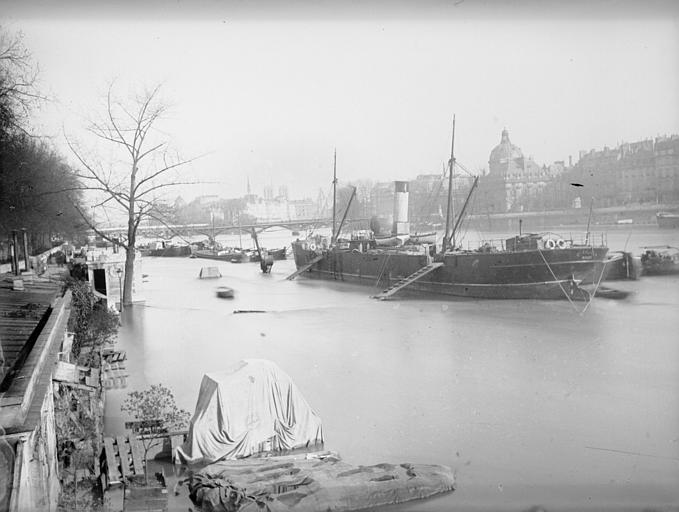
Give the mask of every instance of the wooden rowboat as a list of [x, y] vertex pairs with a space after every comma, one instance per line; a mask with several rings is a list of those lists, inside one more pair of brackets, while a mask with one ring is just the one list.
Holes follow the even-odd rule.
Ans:
[[234, 296], [234, 290], [231, 288], [224, 286], [220, 287], [218, 287], [216, 293], [217, 297], [222, 298], [233, 298]]

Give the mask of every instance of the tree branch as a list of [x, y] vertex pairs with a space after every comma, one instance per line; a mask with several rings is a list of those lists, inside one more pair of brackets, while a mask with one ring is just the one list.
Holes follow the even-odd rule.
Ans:
[[112, 110], [111, 95], [114, 82], [112, 82], [109, 87], [107, 98], [107, 110], [109, 118], [111, 125], [118, 135], [121, 141], [124, 141], [125, 145], [133, 158], [134, 158], [134, 154], [133, 149], [130, 148], [130, 144], [128, 143], [121, 132], [114, 118]]
[[179, 185], [195, 185], [201, 182], [190, 182], [180, 182], [164, 183], [153, 186], [136, 195], [136, 199], [138, 200], [142, 198], [151, 192], [159, 189], [166, 188]]
[[138, 156], [137, 161], [141, 161], [144, 157], [153, 152], [157, 150], [163, 146], [167, 144], [165, 143], [161, 143], [151, 148]]
[[[164, 166], [165, 167], [142, 179], [139, 182], [135, 188], [135, 194], [143, 184], [152, 180], [158, 176], [170, 170], [190, 163], [202, 157], [204, 155], [202, 155], [186, 160], [182, 160], [173, 164]], [[145, 191], [135, 196], [140, 197], [148, 191]], [[187, 183], [180, 183], [183, 184], [189, 184]], [[176, 184], [181, 184], [179, 183], [173, 183]]]
[[92, 176], [83, 176], [76, 172], [76, 175], [85, 179], [91, 179], [101, 184], [103, 190], [113, 196], [118, 203], [124, 208], [126, 206], [123, 200], [119, 196], [121, 195], [118, 191], [112, 190], [106, 182], [100, 178], [100, 177], [85, 161], [74, 147], [68, 137], [66, 137], [67, 144], [76, 157], [85, 168], [89, 171]]
[[80, 208], [77, 204], [74, 203], [74, 207], [88, 226], [91, 229], [99, 236], [115, 245], [121, 246], [124, 250], [128, 250], [128, 244], [122, 242], [121, 240], [112, 238], [107, 234], [99, 230], [90, 220]]

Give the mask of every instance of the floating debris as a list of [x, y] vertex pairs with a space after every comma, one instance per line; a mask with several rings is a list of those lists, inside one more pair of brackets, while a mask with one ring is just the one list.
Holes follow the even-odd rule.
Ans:
[[222, 277], [221, 273], [217, 267], [202, 267], [200, 271], [199, 278], [202, 279], [220, 278]]

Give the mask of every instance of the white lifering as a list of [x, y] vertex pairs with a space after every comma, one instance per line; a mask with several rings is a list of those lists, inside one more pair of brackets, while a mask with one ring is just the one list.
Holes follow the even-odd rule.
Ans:
[[315, 251], [316, 249], [316, 245], [315, 243], [311, 243], [309, 244], [309, 248], [311, 251]]
[[545, 247], [548, 249], [554, 249], [556, 246], [556, 242], [552, 239], [547, 239], [545, 243]]
[[561, 239], [559, 239], [556, 244], [559, 249], [563, 249], [566, 247], [566, 243], [565, 240]]

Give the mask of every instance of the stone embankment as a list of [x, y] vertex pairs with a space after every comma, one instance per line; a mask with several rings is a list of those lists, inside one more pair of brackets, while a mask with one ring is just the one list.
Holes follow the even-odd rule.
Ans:
[[68, 326], [71, 333], [71, 343], [56, 373], [55, 406], [57, 444], [62, 481], [61, 510], [74, 510], [76, 506], [81, 509], [96, 510], [102, 507], [99, 457], [102, 451], [103, 440], [105, 395], [111, 346], [116, 337], [119, 321], [117, 315], [94, 297], [89, 283], [85, 281], [71, 280], [69, 284], [73, 300]]

